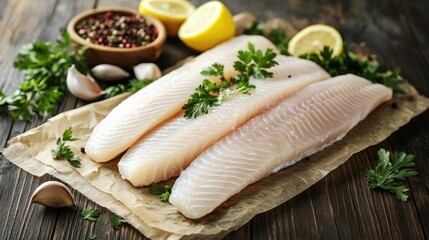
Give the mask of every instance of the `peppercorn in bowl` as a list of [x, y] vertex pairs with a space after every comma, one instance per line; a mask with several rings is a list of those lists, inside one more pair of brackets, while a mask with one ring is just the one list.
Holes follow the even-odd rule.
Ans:
[[153, 17], [141, 14], [133, 9], [123, 8], [101, 8], [87, 11], [80, 14], [71, 19], [67, 26], [67, 30], [73, 42], [80, 46], [86, 46], [85, 61], [91, 66], [106, 63], [116, 65], [125, 68], [129, 68], [143, 62], [153, 62], [160, 56], [166, 37], [166, 31], [163, 25], [160, 21]]

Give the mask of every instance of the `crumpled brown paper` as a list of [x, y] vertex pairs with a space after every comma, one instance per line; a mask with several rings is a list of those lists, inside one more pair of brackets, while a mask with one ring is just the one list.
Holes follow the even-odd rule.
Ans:
[[[278, 172], [249, 186], [244, 190], [224, 203], [212, 213], [197, 221], [187, 219], [168, 203], [160, 202], [159, 197], [148, 194], [148, 188], [135, 188], [128, 182], [120, 177], [116, 166], [118, 159], [102, 164], [93, 162], [84, 154], [80, 152], [95, 125], [109, 113], [111, 109], [129, 95], [124, 94], [114, 98], [92, 104], [57, 115], [44, 124], [10, 140], [8, 148], [3, 153], [12, 163], [33, 174], [39, 176], [50, 174], [60, 179], [79, 191], [98, 204], [125, 218], [127, 222], [134, 226], [146, 236], [155, 239], [204, 238], [220, 238], [242, 226], [257, 214], [271, 209], [285, 202], [311, 186], [348, 159], [353, 154], [382, 141], [412, 118], [429, 108], [429, 99], [419, 95], [411, 85], [406, 84], [407, 94], [394, 96], [394, 98], [377, 109], [347, 134], [345, 138], [321, 152], [317, 153], [293, 166]], [[69, 125], [73, 128], [74, 136], [80, 137], [79, 141], [70, 143], [72, 150], [82, 158], [82, 168], [73, 168], [65, 161], [53, 160], [50, 151], [56, 140]]]

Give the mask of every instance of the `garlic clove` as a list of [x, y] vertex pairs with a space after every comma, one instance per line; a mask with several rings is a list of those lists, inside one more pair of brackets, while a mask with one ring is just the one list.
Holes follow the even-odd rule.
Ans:
[[101, 64], [92, 68], [91, 71], [95, 77], [101, 80], [110, 81], [115, 81], [123, 79], [130, 77], [130, 74], [121, 68], [117, 66], [109, 64]]
[[67, 78], [66, 83], [67, 81], [67, 86], [69, 90], [72, 94], [78, 98], [85, 100], [92, 100], [96, 99], [102, 95], [103, 91], [94, 79], [90, 75], [86, 76], [82, 74], [76, 69], [73, 64], [68, 70]]
[[235, 35], [238, 36], [238, 35], [242, 35], [247, 28], [251, 27], [253, 23], [256, 19], [256, 17], [252, 14], [248, 12], [243, 12], [233, 16], [233, 19], [235, 23], [236, 27], [236, 31]]
[[161, 77], [163, 75], [162, 74], [159, 68], [156, 64], [152, 63], [141, 63], [133, 68], [136, 79], [141, 80], [147, 80], [145, 79], [155, 80]]
[[30, 203], [38, 203], [45, 206], [49, 207], [58, 208], [65, 207], [74, 206], [75, 204], [72, 193], [67, 186], [62, 183], [55, 181], [49, 181], [40, 185], [34, 192], [30, 199]]

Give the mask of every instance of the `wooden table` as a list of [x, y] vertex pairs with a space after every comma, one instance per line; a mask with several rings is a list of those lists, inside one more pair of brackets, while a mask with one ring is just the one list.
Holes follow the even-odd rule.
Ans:
[[[272, 210], [257, 216], [244, 226], [226, 237], [226, 239], [416, 239], [429, 238], [429, 111], [426, 111], [378, 145], [356, 154], [348, 161], [315, 185], [291, 200]], [[298, 27], [311, 23], [327, 23], [337, 27], [348, 42], [366, 42], [376, 53], [381, 61], [391, 67], [400, 66], [403, 70], [402, 75], [424, 95], [429, 96], [429, 2], [422, 0], [403, 1], [399, 0], [385, 1], [362, 0], [332, 1], [262, 0], [258, 1], [235, 0], [224, 1], [234, 14], [244, 11], [254, 12], [260, 20], [272, 16], [284, 18]], [[84, 220], [79, 211], [71, 208], [50, 209], [37, 205], [27, 207], [30, 196], [38, 185], [53, 178], [49, 176], [37, 178], [15, 166], [2, 156], [0, 162], [0, 239], [89, 239], [91, 234], [96, 234], [99, 239], [144, 239], [143, 235], [128, 224], [117, 231], [110, 226], [107, 209], [102, 209], [101, 216], [95, 224]], [[24, 44], [40, 40], [44, 41], [57, 39], [58, 29], [65, 27], [68, 20], [78, 13], [96, 6], [122, 6], [137, 8], [138, 0], [45, 0], [41, 1], [27, 0], [0, 0], [0, 88], [8, 94], [17, 88], [24, 77], [14, 69], [12, 64], [20, 47]], [[408, 202], [400, 202], [389, 193], [378, 191], [370, 191], [362, 174], [362, 169], [373, 166], [377, 150], [381, 147], [416, 154], [418, 175], [405, 183], [410, 189]], [[34, 117], [29, 121], [14, 121], [2, 113], [0, 117], [0, 149], [7, 147], [7, 140], [45, 122], [49, 117]], [[159, 63], [163, 68], [194, 52], [185, 49], [178, 39], [170, 39]], [[58, 104], [58, 112], [75, 108], [83, 104], [71, 95], [66, 95], [62, 102]], [[72, 191], [79, 206], [95, 205], [77, 191]], [[193, 0], [195, 4], [206, 2]]]

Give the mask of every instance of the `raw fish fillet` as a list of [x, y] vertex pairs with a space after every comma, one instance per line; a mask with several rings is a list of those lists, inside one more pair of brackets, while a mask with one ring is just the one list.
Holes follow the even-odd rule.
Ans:
[[182, 112], [162, 126], [143, 136], [140, 140], [134, 143], [118, 163], [119, 171], [123, 178], [127, 179], [135, 186], [142, 186], [168, 179], [173, 176], [177, 176], [203, 151], [228, 133], [263, 111], [273, 106], [283, 99], [310, 84], [330, 77], [323, 69], [313, 62], [301, 59], [283, 56], [277, 56], [276, 61], [280, 64], [270, 69], [273, 73], [273, 78], [262, 80], [252, 79], [250, 80], [256, 87], [251, 95], [239, 94], [216, 107], [208, 114], [199, 116], [195, 119], [185, 119]]
[[310, 85], [293, 96], [288, 98], [272, 109], [256, 117], [215, 144], [200, 155], [180, 176], [175, 182], [169, 201], [185, 216], [192, 219], [200, 218], [211, 212], [230, 197], [239, 192], [248, 185], [257, 181], [271, 173], [293, 164], [305, 157], [320, 150], [345, 136], [347, 132], [379, 105], [392, 97], [392, 90], [380, 84], [371, 84], [368, 80], [352, 75], [344, 75]]
[[155, 126], [179, 112], [189, 97], [204, 78], [200, 73], [202, 69], [209, 66], [216, 61], [225, 64], [225, 75], [235, 74], [232, 66], [233, 62], [237, 59], [236, 55], [239, 50], [246, 50], [249, 42], [253, 43], [256, 49], [260, 49], [264, 52], [268, 47], [278, 52], [277, 48], [266, 38], [259, 36], [241, 36], [232, 39], [196, 57], [193, 61], [170, 73], [162, 77], [125, 100], [111, 111], [108, 116], [104, 119], [94, 128], [93, 132], [87, 142], [85, 149], [86, 153], [96, 162], [105, 162], [111, 160], [124, 151], [142, 135]]

